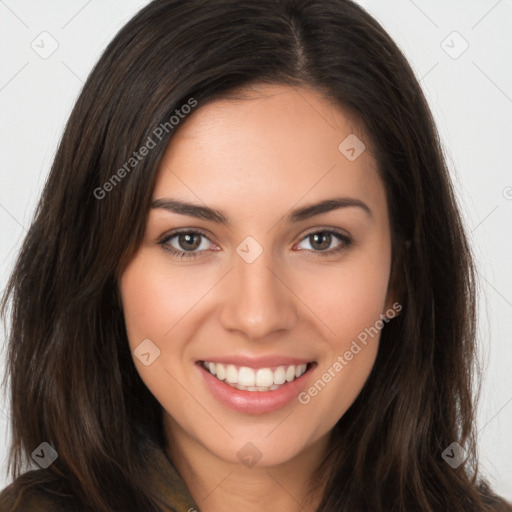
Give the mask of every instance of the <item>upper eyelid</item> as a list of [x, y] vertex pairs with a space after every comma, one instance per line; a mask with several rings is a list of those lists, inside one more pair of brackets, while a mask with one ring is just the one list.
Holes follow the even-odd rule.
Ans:
[[308, 236], [309, 236], [316, 233], [325, 233], [325, 232], [337, 234], [337, 235], [342, 236], [350, 237], [349, 233], [347, 231], [340, 228], [330, 228], [324, 227], [326, 228], [311, 228], [311, 230], [307, 230], [307, 232], [302, 236], [301, 240]]
[[181, 234], [198, 234], [203, 236], [209, 240], [212, 241], [207, 233], [202, 230], [198, 228], [182, 228], [184, 229], [173, 230], [164, 234], [159, 237], [159, 241], [166, 241], [177, 236]]
[[[194, 229], [183, 229], [169, 233], [165, 234], [158, 239], [157, 243], [162, 245], [168, 243], [172, 239], [182, 234], [190, 234], [199, 235], [207, 239], [211, 244], [216, 245], [216, 243], [204, 232], [196, 228]], [[196, 252], [204, 252], [203, 250], [201, 251], [182, 251], [185, 252], [193, 253]], [[175, 250], [179, 251], [182, 249], [177, 249]]]

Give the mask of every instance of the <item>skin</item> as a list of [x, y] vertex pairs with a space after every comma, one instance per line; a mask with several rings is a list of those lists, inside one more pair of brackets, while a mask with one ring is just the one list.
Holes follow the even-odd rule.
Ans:
[[[320, 495], [306, 496], [306, 483], [326, 450], [329, 432], [358, 396], [373, 366], [378, 348], [377, 335], [305, 406], [296, 400], [277, 411], [261, 414], [238, 413], [219, 403], [205, 385], [195, 362], [225, 355], [284, 355], [316, 361], [317, 365], [307, 376], [306, 390], [326, 372], [365, 328], [372, 326], [395, 302], [389, 287], [391, 260], [391, 238], [385, 191], [367, 138], [344, 113], [313, 90], [263, 84], [245, 90], [242, 98], [215, 101], [198, 107], [180, 126], [167, 149], [158, 174], [152, 199], [173, 198], [221, 210], [230, 221], [228, 226], [155, 207], [150, 210], [143, 244], [122, 275], [120, 285], [131, 351], [148, 338], [160, 349], [160, 355], [147, 367], [135, 356], [134, 361], [144, 382], [163, 407], [167, 450], [201, 510], [211, 512], [230, 510], [295, 512], [315, 509]], [[343, 207], [292, 224], [285, 219], [290, 210], [336, 197], [355, 198], [365, 203], [372, 214], [359, 207]], [[174, 229], [202, 230], [206, 236], [195, 238], [197, 258], [182, 258], [167, 253], [159, 241]], [[367, 148], [355, 161], [349, 161], [337, 146], [354, 132]], [[254, 238], [263, 249], [261, 256], [248, 264], [235, 250], [248, 235]], [[331, 250], [345, 244], [334, 236], [323, 245], [307, 235], [333, 229], [351, 237], [352, 243], [336, 254]], [[262, 457], [252, 468], [243, 465], [236, 454], [248, 441], [257, 447]], [[188, 246], [175, 237], [165, 243], [185, 253]]]

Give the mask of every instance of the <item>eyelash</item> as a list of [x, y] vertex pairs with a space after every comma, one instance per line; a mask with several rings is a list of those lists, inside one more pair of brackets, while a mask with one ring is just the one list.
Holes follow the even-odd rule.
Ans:
[[[200, 251], [195, 252], [187, 251], [180, 251], [168, 245], [169, 241], [182, 234], [197, 235], [202, 236], [209, 240], [206, 234], [200, 231], [194, 230], [183, 230], [179, 231], [175, 231], [164, 236], [158, 243], [162, 248], [165, 251], [175, 257], [182, 259], [195, 259]], [[318, 230], [307, 233], [300, 241], [301, 242], [316, 234], [332, 235], [338, 239], [341, 243], [336, 248], [325, 251], [318, 251], [306, 250], [320, 257], [331, 256], [345, 251], [352, 243], [351, 238], [347, 235], [331, 229], [326, 229], [324, 230]]]

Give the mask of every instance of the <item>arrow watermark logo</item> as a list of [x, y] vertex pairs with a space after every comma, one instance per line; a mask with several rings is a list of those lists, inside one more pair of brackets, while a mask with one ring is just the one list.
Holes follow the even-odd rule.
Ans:
[[451, 467], [455, 469], [461, 465], [465, 460], [467, 456], [466, 452], [462, 446], [456, 442], [452, 442], [442, 453], [442, 457]]
[[48, 59], [58, 49], [59, 45], [56, 39], [50, 34], [46, 31], [42, 31], [31, 43], [31, 48], [43, 59]]
[[255, 261], [263, 252], [263, 248], [252, 236], [248, 236], [237, 246], [236, 250], [237, 254], [249, 264]]
[[248, 467], [252, 467], [261, 459], [262, 455], [261, 451], [252, 443], [248, 442], [237, 452], [237, 456], [241, 463]]
[[152, 364], [160, 355], [160, 350], [157, 345], [153, 343], [150, 339], [144, 339], [135, 349], [133, 352], [134, 356], [138, 358], [142, 363], [143, 365], [148, 366]]
[[441, 47], [450, 58], [457, 59], [469, 48], [469, 44], [459, 32], [453, 30], [441, 43]]
[[31, 454], [32, 459], [42, 468], [45, 469], [49, 467], [58, 457], [58, 453], [50, 444], [46, 442], [42, 442]]
[[339, 144], [338, 149], [350, 162], [354, 161], [365, 151], [366, 147], [362, 141], [354, 134], [350, 134]]

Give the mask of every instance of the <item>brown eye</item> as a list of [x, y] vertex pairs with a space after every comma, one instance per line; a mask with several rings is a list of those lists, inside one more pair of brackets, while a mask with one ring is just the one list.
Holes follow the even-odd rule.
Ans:
[[177, 239], [179, 244], [180, 248], [186, 251], [193, 250], [197, 249], [200, 245], [201, 241], [201, 235], [193, 233], [186, 233], [182, 234], [179, 234]]
[[[299, 247], [308, 251], [320, 255], [331, 255], [342, 251], [350, 246], [352, 242], [350, 238], [347, 235], [333, 231], [326, 230], [324, 231], [319, 231], [313, 232], [305, 236], [300, 242]], [[310, 247], [301, 247], [305, 242]]]
[[212, 243], [204, 233], [192, 231], [182, 231], [169, 234], [158, 243], [160, 244], [165, 251], [180, 259], [191, 258], [201, 255], [212, 248]]
[[324, 251], [330, 247], [332, 240], [332, 235], [326, 232], [314, 233], [316, 234], [309, 235], [311, 246], [316, 250]]

